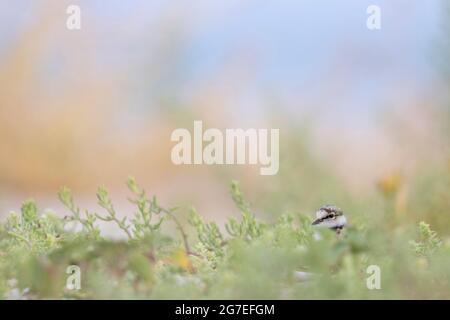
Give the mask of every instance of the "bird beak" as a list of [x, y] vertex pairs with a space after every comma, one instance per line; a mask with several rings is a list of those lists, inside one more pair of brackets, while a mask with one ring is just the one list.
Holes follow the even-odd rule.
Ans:
[[312, 222], [312, 225], [316, 225], [320, 223], [322, 221], [320, 219], [316, 219], [316, 220]]

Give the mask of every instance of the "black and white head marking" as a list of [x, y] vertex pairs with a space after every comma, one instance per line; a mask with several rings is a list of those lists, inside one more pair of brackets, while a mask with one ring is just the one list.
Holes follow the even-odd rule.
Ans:
[[319, 208], [316, 212], [316, 219], [311, 224], [324, 227], [334, 230], [339, 233], [346, 224], [347, 222], [342, 210], [334, 205], [326, 205]]

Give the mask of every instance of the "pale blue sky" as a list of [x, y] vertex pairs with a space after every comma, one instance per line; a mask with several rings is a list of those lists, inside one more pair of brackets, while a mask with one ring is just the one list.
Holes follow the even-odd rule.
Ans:
[[[211, 77], [231, 59], [242, 56], [244, 62], [252, 63], [255, 56], [256, 69], [254, 82], [245, 84], [243, 91], [243, 101], [270, 88], [275, 94], [288, 100], [303, 94], [308, 102], [323, 102], [323, 96], [328, 97], [344, 113], [363, 114], [385, 102], [401, 85], [414, 91], [425, 89], [430, 84], [439, 66], [435, 65], [436, 44], [443, 36], [438, 26], [442, 14], [440, 0], [294, 0], [290, 1], [232, 0], [215, 1], [205, 0], [198, 1], [100, 0], [75, 0], [68, 3], [79, 4], [87, 21], [94, 21], [96, 32], [99, 37], [97, 58], [104, 68], [129, 68], [129, 80], [140, 84], [131, 95], [138, 101], [146, 99], [145, 62], [151, 51], [152, 39], [159, 39], [165, 35], [158, 34], [157, 21], [169, 12], [176, 11], [186, 25], [184, 44], [176, 66], [167, 69], [169, 81], [177, 82], [181, 92], [209, 81]], [[35, 12], [35, 8], [45, 1], [33, 0], [0, 0], [0, 54], [14, 39], [16, 34]], [[370, 32], [365, 25], [367, 16], [366, 9], [369, 4], [378, 4], [382, 11], [382, 30]], [[85, 23], [83, 28], [88, 29], [90, 25]]]

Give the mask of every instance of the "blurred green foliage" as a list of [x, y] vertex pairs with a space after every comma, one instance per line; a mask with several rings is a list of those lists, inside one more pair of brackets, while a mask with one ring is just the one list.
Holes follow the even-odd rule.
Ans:
[[[24, 202], [20, 213], [11, 213], [0, 229], [0, 293], [2, 298], [19, 299], [65, 298], [70, 299], [249, 299], [313, 299], [450, 298], [450, 242], [436, 233], [427, 223], [411, 224], [386, 224], [383, 219], [369, 220], [365, 223], [351, 223], [339, 239], [332, 231], [312, 228], [309, 215], [289, 213], [281, 214], [273, 224], [259, 221], [246, 201], [237, 182], [231, 183], [231, 196], [241, 214], [240, 219], [232, 218], [222, 228], [214, 222], [208, 222], [194, 209], [190, 209], [189, 225], [180, 224], [180, 210], [161, 207], [155, 197], [148, 198], [144, 190], [131, 177], [127, 183], [132, 195], [129, 200], [138, 208], [132, 218], [120, 218], [105, 188], [100, 188], [97, 193], [98, 203], [106, 213], [82, 212], [75, 203], [69, 189], [63, 188], [59, 193], [59, 198], [69, 210], [71, 216], [61, 219], [48, 213], [39, 214], [36, 204], [31, 200]], [[113, 240], [103, 237], [97, 224], [99, 220], [114, 223], [124, 236], [124, 240]], [[369, 290], [366, 285], [367, 269], [371, 265], [378, 265], [381, 270], [381, 290]], [[81, 268], [81, 290], [72, 290], [66, 287], [67, 269], [72, 264]], [[180, 233], [174, 235], [164, 231], [163, 225], [173, 223]], [[297, 270], [310, 275], [305, 279], [297, 279]], [[384, 217], [390, 218], [396, 212], [387, 212]], [[392, 201], [390, 196], [383, 201]]]

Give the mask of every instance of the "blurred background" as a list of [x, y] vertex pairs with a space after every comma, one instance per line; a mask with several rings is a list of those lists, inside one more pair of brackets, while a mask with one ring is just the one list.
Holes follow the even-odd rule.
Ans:
[[[33, 197], [41, 209], [51, 208], [65, 214], [55, 194], [62, 185], [69, 186], [81, 207], [97, 209], [95, 192], [98, 185], [106, 185], [123, 214], [128, 213], [126, 179], [131, 174], [151, 194], [156, 194], [164, 205], [194, 205], [203, 216], [220, 221], [236, 213], [228, 190], [231, 179], [239, 180], [250, 202], [261, 216], [272, 218], [286, 211], [309, 214], [324, 203], [333, 203], [344, 208], [356, 220], [365, 215], [376, 214], [388, 203], [404, 222], [425, 219], [439, 231], [449, 234], [450, 210], [449, 186], [450, 156], [449, 44], [450, 16], [448, 1], [388, 0], [304, 1], [207, 1], [33, 0], [0, 0], [0, 217], [20, 208], [22, 200]], [[179, 126], [192, 130], [193, 120], [203, 120], [205, 127], [226, 128], [280, 128], [280, 172], [274, 176], [259, 176], [259, 166], [174, 166], [170, 159], [170, 133]], [[372, 4], [381, 6], [381, 30], [372, 31], [366, 28], [367, 7]], [[66, 9], [71, 3], [81, 7], [81, 30], [68, 30]]]

